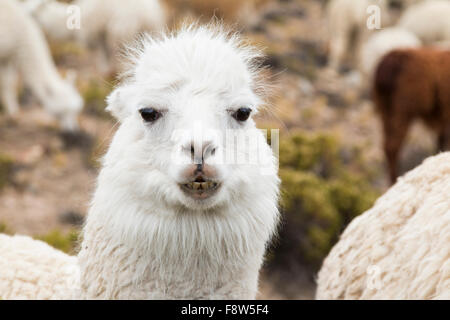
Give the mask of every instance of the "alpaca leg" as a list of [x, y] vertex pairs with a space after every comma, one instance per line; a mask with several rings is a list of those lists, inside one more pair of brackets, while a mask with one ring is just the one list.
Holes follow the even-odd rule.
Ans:
[[398, 164], [400, 151], [407, 134], [410, 123], [407, 119], [400, 119], [403, 121], [394, 121], [397, 119], [390, 119], [384, 118], [384, 148], [386, 159], [388, 163], [390, 180], [391, 184], [394, 184], [397, 178], [398, 174]]
[[19, 107], [17, 99], [17, 73], [13, 66], [8, 65], [1, 69], [0, 74], [0, 91], [1, 101], [3, 105], [6, 109], [7, 113], [12, 116], [17, 114]]
[[348, 45], [348, 40], [346, 36], [344, 35], [338, 35], [332, 38], [330, 45], [330, 52], [329, 67], [334, 70], [338, 70], [344, 58]]

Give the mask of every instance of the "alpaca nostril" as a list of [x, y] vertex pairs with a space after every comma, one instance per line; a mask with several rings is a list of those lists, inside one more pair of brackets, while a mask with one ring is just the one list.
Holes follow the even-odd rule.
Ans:
[[214, 156], [216, 152], [217, 147], [211, 142], [209, 142], [205, 144], [202, 151], [203, 151], [203, 158], [205, 159], [209, 157], [210, 156]]
[[212, 142], [208, 141], [207, 142], [203, 142], [202, 144], [197, 145], [193, 142], [192, 142], [187, 146], [182, 148], [187, 152], [190, 152], [191, 159], [196, 160], [201, 163], [202, 162], [206, 159], [211, 156], [215, 156], [217, 148]]

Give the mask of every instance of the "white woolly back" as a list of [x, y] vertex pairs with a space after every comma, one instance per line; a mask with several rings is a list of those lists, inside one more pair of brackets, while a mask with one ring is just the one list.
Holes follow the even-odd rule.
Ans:
[[432, 44], [438, 42], [446, 42], [450, 41], [450, 21], [449, 17], [450, 13], [450, 2], [447, 0], [429, 0], [425, 1], [422, 1], [409, 7], [402, 15], [398, 23], [398, 26], [406, 29], [413, 33], [425, 44]]
[[371, 209], [354, 219], [343, 233], [339, 241], [333, 248], [323, 264], [318, 276], [318, 287], [316, 295], [317, 299], [448, 299], [450, 295], [450, 202], [449, 198], [450, 182], [450, 153], [446, 152], [429, 158], [421, 165], [404, 176], [380, 198]]
[[[217, 80], [222, 79], [216, 86], [224, 90], [223, 86], [229, 78], [238, 77], [248, 73], [249, 80], [253, 82], [255, 90], [265, 90], [267, 84], [261, 82], [260, 72], [263, 55], [257, 48], [248, 44], [236, 33], [225, 29], [220, 23], [212, 23], [207, 25], [188, 24], [183, 26], [180, 30], [172, 33], [161, 33], [157, 35], [144, 34], [137, 40], [126, 47], [123, 57], [125, 69], [121, 77], [125, 82], [130, 81], [134, 83], [144, 83], [163, 86], [169, 84], [173, 84], [173, 76], [195, 76], [199, 87], [204, 86], [212, 79]], [[153, 75], [143, 70], [165, 71]], [[245, 68], [247, 72], [239, 72], [243, 70], [230, 68], [230, 66]], [[153, 76], [158, 77], [158, 81], [153, 83]], [[146, 78], [141, 77], [142, 73]]]

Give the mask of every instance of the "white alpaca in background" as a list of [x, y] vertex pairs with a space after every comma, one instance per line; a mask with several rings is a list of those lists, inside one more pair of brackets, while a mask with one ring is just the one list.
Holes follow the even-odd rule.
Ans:
[[416, 48], [421, 46], [421, 41], [412, 33], [404, 29], [397, 27], [391, 27], [379, 31], [373, 34], [362, 47], [360, 55], [360, 69], [367, 79], [372, 79], [376, 68], [382, 57], [392, 50], [397, 49]]
[[446, 152], [428, 159], [423, 164], [401, 178], [386, 194], [379, 198], [372, 208], [351, 222], [324, 262], [318, 276], [318, 286], [316, 295], [317, 299], [450, 299], [450, 153]]
[[[99, 51], [98, 63], [102, 72], [108, 72], [114, 62], [122, 43], [130, 41], [141, 32], [151, 32], [160, 31], [165, 27], [166, 13], [159, 0], [76, 0], [69, 4], [51, 0], [25, 0], [24, 5], [33, 15], [49, 38], [54, 41], [74, 40]], [[68, 22], [75, 22], [74, 18], [79, 20], [80, 26], [67, 27]], [[69, 10], [77, 7], [80, 11]], [[75, 16], [79, 13], [79, 17]]]
[[[83, 233], [83, 239], [78, 259], [80, 278], [78, 282], [68, 276], [68, 283], [79, 284], [79, 292], [67, 287], [67, 297], [106, 299], [164, 299], [168, 298], [213, 299], [254, 299], [257, 292], [258, 276], [267, 244], [274, 232], [278, 219], [277, 207], [279, 187], [276, 160], [262, 133], [256, 129], [252, 117], [261, 106], [263, 87], [258, 78], [258, 52], [242, 44], [236, 35], [228, 35], [217, 27], [185, 28], [175, 35], [164, 36], [160, 39], [145, 38], [137, 48], [130, 48], [132, 62], [123, 81], [108, 97], [108, 110], [121, 122], [103, 162], [95, 193]], [[37, 275], [25, 285], [14, 271], [23, 269], [23, 259], [34, 255], [33, 263], [39, 264], [39, 258], [47, 252], [29, 251], [14, 255], [22, 249], [19, 243], [15, 249], [11, 244], [6, 252], [0, 247], [0, 296], [4, 298], [24, 297], [35, 298], [36, 287], [42, 287], [51, 292], [54, 280], [43, 281], [48, 275]], [[239, 156], [259, 155], [259, 162], [223, 162], [222, 154], [234, 154], [225, 135], [233, 133], [252, 134], [253, 144], [237, 143], [235, 153]], [[60, 297], [61, 289], [53, 296]], [[24, 292], [13, 288], [22, 288]]]
[[[326, 14], [329, 32], [329, 67], [337, 71], [342, 64], [347, 54], [352, 50], [358, 50], [360, 45], [372, 30], [369, 30], [368, 21], [372, 16], [374, 17], [379, 13], [380, 23], [380, 27], [385, 27], [389, 20], [389, 15], [386, 0], [331, 0], [326, 9]], [[379, 11], [375, 12], [374, 8], [378, 8]]]
[[446, 0], [427, 0], [414, 5], [408, 8], [401, 17], [398, 23], [398, 26], [406, 29], [413, 33], [425, 44], [430, 45], [428, 44], [443, 43], [450, 44], [450, 1]]
[[67, 3], [54, 0], [22, 0], [21, 4], [24, 9], [35, 18], [39, 25], [50, 40], [59, 41], [74, 39], [76, 34], [73, 32], [78, 30], [68, 28], [67, 23], [69, 19], [70, 12], [68, 12], [69, 6]]
[[29, 87], [46, 110], [58, 118], [63, 129], [72, 130], [78, 128], [77, 117], [83, 106], [83, 100], [72, 84], [62, 79], [53, 62], [44, 36], [32, 18], [22, 10], [15, 0], [2, 0], [0, 4], [0, 93], [1, 101], [7, 112], [12, 115], [17, 114], [19, 106], [17, 99], [17, 81], [20, 73], [24, 81], [25, 85]]

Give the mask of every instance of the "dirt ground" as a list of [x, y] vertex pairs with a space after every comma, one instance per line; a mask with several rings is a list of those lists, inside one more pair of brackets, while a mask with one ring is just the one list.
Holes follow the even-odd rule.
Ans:
[[[363, 148], [366, 160], [382, 172], [378, 182], [381, 188], [387, 188], [387, 178], [384, 172], [384, 161], [381, 145], [382, 139], [379, 122], [371, 102], [367, 89], [360, 89], [364, 80], [353, 71], [344, 75], [331, 74], [324, 68], [326, 61], [326, 30], [322, 4], [318, 1], [291, 0], [287, 1], [272, 1], [266, 10], [261, 13], [259, 24], [244, 33], [252, 42], [263, 48], [269, 56], [268, 64], [272, 66], [270, 82], [274, 89], [270, 112], [263, 113], [258, 120], [261, 127], [280, 128], [282, 135], [297, 128], [312, 131], [331, 132], [350, 145]], [[115, 129], [115, 121], [85, 110], [80, 120], [84, 134], [76, 139], [61, 135], [54, 120], [35, 103], [29, 102], [15, 119], [9, 119], [4, 112], [0, 112], [0, 152], [14, 159], [13, 173], [9, 183], [0, 193], [0, 222], [5, 223], [14, 232], [36, 236], [58, 229], [67, 232], [79, 226], [87, 212], [98, 169], [98, 159], [107, 147]], [[300, 276], [294, 281], [285, 278], [282, 272], [270, 273], [263, 271], [259, 297], [273, 299], [312, 299], [314, 294], [314, 285], [311, 279], [304, 279]], [[410, 133], [407, 145], [403, 153], [403, 170], [411, 168], [433, 152], [434, 137], [419, 123]], [[78, 82], [82, 83], [94, 72], [88, 64], [88, 59], [84, 56], [78, 59], [87, 64], [76, 67], [81, 76]], [[68, 66], [60, 63], [61, 70]]]

